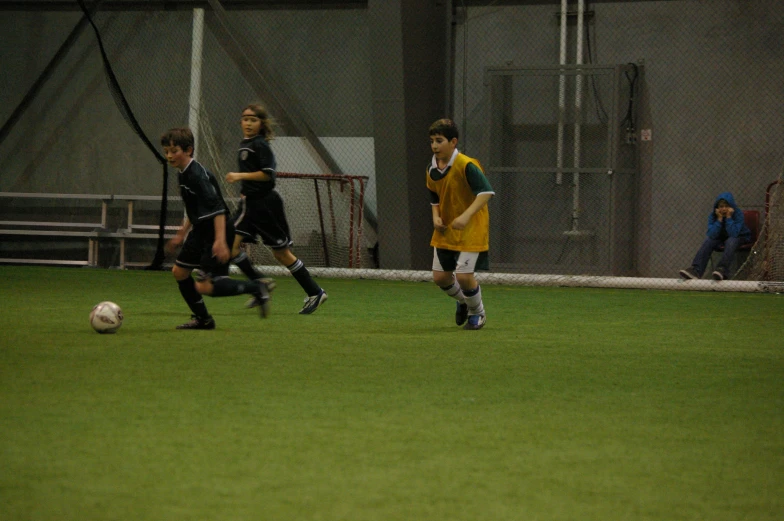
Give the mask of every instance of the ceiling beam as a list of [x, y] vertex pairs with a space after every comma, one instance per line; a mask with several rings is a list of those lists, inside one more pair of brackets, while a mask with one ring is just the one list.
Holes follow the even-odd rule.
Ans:
[[[344, 9], [367, 9], [367, 0], [223, 0], [222, 4], [226, 10], [270, 10], [327, 9], [331, 10]], [[119, 11], [146, 10], [191, 10], [195, 8], [210, 9], [209, 0], [105, 0], [100, 7], [102, 11], [112, 10]], [[73, 0], [0, 0], [0, 11], [81, 11], [77, 2]]]

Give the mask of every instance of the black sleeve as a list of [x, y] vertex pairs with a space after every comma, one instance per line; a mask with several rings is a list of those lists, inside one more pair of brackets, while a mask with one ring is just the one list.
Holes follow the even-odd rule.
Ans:
[[211, 181], [210, 176], [204, 169], [198, 169], [193, 172], [191, 188], [197, 196], [198, 202], [198, 220], [201, 221], [212, 218], [216, 215], [226, 213], [222, 198]]
[[267, 142], [263, 140], [257, 140], [252, 144], [258, 161], [257, 169], [263, 172], [273, 180], [276, 178], [276, 162], [271, 148]]

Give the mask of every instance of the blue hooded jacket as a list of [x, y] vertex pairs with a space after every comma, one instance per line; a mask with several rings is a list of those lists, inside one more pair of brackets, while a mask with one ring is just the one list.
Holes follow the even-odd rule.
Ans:
[[726, 223], [725, 229], [729, 237], [738, 237], [747, 242], [751, 240], [751, 230], [745, 225], [743, 212], [736, 204], [733, 195], [729, 192], [723, 192], [717, 196], [714, 202], [713, 209], [710, 214], [708, 220], [707, 237], [711, 239], [719, 239], [722, 226], [722, 222], [718, 220], [715, 214], [715, 210], [718, 206], [719, 200], [724, 199], [735, 211], [730, 218], [725, 219]]

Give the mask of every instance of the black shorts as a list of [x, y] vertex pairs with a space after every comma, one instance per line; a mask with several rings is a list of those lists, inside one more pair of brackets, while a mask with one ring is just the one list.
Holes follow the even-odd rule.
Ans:
[[263, 198], [257, 199], [242, 198], [238, 211], [234, 221], [234, 225], [237, 234], [243, 237], [243, 242], [255, 242], [257, 236], [261, 237], [263, 244], [273, 249], [283, 249], [291, 247], [292, 243], [288, 224], [286, 219], [283, 201], [279, 193], [273, 190]]
[[[463, 252], [439, 248], [434, 248], [434, 254], [433, 271], [441, 271], [463, 273], [475, 272], [480, 270], [485, 271], [489, 271], [489, 258], [488, 251], [480, 252]], [[465, 253], [467, 255], [476, 255], [475, 263], [471, 265], [472, 260], [461, 256]]]
[[[213, 278], [228, 276], [229, 272], [229, 263], [222, 263], [213, 256], [212, 250], [214, 242], [214, 226], [212, 220], [206, 223], [193, 226], [188, 235], [175, 261], [176, 265], [188, 269], [199, 269], [206, 273], [208, 277]], [[234, 239], [234, 226], [227, 218], [226, 225], [226, 236], [227, 246], [230, 252]]]

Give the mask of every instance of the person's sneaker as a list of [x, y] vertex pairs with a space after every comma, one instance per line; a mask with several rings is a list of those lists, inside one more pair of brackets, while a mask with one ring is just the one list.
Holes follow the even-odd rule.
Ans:
[[716, 269], [718, 270], [713, 271], [712, 276], [713, 280], [718, 281], [726, 280], [725, 279], [726, 277], [724, 271], [720, 269]]
[[679, 273], [682, 278], [686, 280], [697, 279], [701, 278], [700, 277], [695, 270], [691, 267], [688, 268], [680, 271]]
[[[245, 307], [251, 309], [257, 307], [261, 305], [261, 299], [254, 295], [246, 302]], [[269, 278], [263, 278], [257, 280], [262, 281], [266, 284], [267, 292], [270, 293], [276, 288], [276, 283], [273, 279]]]
[[265, 318], [269, 315], [270, 309], [270, 295], [276, 286], [275, 280], [268, 278], [262, 278], [257, 281], [259, 285], [259, 291], [252, 296], [250, 300], [246, 303], [246, 307], [249, 308], [259, 307], [260, 317]]
[[458, 326], [463, 325], [466, 321], [468, 317], [468, 307], [466, 303], [457, 302], [455, 316], [455, 321]]
[[317, 295], [311, 296], [305, 298], [303, 307], [298, 314], [311, 314], [327, 300], [328, 296], [326, 292], [322, 288]]
[[469, 316], [465, 324], [464, 329], [467, 330], [476, 330], [480, 329], [485, 325], [486, 321], [486, 316], [482, 314], [483, 315], [473, 315]]
[[206, 318], [202, 318], [192, 315], [192, 320], [186, 323], [176, 326], [176, 329], [181, 330], [211, 330], [215, 329], [215, 323], [214, 319], [210, 316]]

